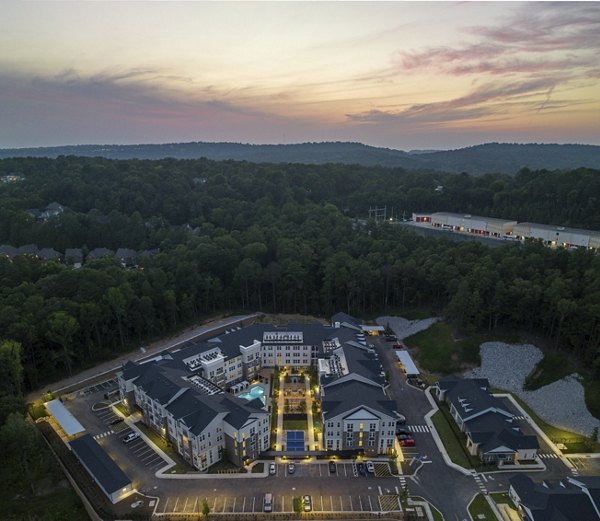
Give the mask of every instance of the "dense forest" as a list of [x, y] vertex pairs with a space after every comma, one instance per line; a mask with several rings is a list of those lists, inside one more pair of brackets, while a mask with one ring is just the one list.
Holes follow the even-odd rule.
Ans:
[[[64, 157], [57, 159], [16, 159], [0, 161], [0, 174], [17, 173], [26, 179], [0, 187], [0, 243], [19, 245], [30, 242], [64, 251], [65, 247], [160, 248], [160, 254], [140, 260], [137, 268], [124, 269], [114, 257], [92, 261], [77, 270], [57, 262], [44, 262], [22, 255], [11, 259], [0, 257], [0, 330], [4, 339], [21, 343], [25, 385], [30, 390], [167, 331], [209, 312], [237, 309], [311, 313], [326, 316], [339, 309], [358, 315], [423, 304], [441, 310], [463, 328], [506, 326], [532, 328], [600, 370], [600, 257], [586, 251], [554, 251], [537, 244], [490, 249], [475, 243], [460, 244], [422, 238], [393, 225], [359, 224], [353, 217], [364, 217], [370, 204], [387, 204], [399, 210], [458, 210], [542, 222], [600, 227], [600, 172], [584, 169], [569, 172], [521, 171], [517, 176], [448, 174], [343, 166], [274, 165], [202, 160], [118, 161], [93, 158]], [[44, 206], [56, 200], [66, 207], [64, 214], [44, 220], [32, 218], [25, 210]], [[445, 188], [441, 194], [434, 189], [441, 183]]]
[[259, 145], [232, 143], [191, 142], [183, 143], [124, 145], [81, 145], [12, 149], [0, 149], [0, 158], [19, 157], [46, 157], [53, 158], [70, 155], [116, 159], [161, 159], [168, 158], [183, 159], [242, 160], [255, 162], [320, 164], [335, 163], [436, 170], [459, 173], [465, 171], [475, 175], [490, 173], [503, 173], [513, 175], [522, 168], [539, 169], [572, 169], [580, 167], [600, 168], [600, 146], [581, 145], [490, 143], [454, 150], [427, 150], [406, 152], [395, 149], [377, 147], [351, 142], [332, 142], [271, 145]]
[[[86, 262], [80, 270], [56, 261], [45, 262], [29, 255], [0, 256], [0, 443], [5, 449], [0, 456], [0, 477], [4, 484], [0, 500], [11, 501], [15, 511], [8, 519], [21, 519], [18, 508], [26, 509], [31, 520], [85, 518], [75, 496], [47, 483], [59, 474], [36, 430], [23, 418], [26, 393], [216, 312], [240, 310], [303, 313], [329, 316], [338, 309], [360, 316], [422, 306], [444, 314], [461, 330], [517, 328], [538, 332], [588, 365], [595, 376], [600, 376], [600, 256], [587, 251], [552, 250], [536, 243], [510, 244], [493, 249], [474, 242], [459, 243], [417, 236], [401, 226], [364, 220], [371, 205], [388, 205], [399, 216], [416, 211], [454, 211], [600, 229], [600, 172], [587, 169], [568, 171], [520, 171], [516, 176], [451, 174], [339, 165], [260, 164], [203, 160], [120, 161], [95, 158], [61, 157], [57, 159], [1, 159], [0, 176], [14, 175], [21, 180], [0, 184], [0, 244], [20, 246], [30, 243], [64, 252], [65, 248], [158, 249], [160, 253], [139, 259], [138, 264], [125, 269], [114, 256]], [[65, 211], [50, 217], [31, 211], [58, 201]], [[43, 490], [59, 497], [51, 509], [43, 507]]]

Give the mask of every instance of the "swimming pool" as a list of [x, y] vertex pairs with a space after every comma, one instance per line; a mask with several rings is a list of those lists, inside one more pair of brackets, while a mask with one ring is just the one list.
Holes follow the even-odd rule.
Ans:
[[250, 387], [249, 391], [244, 393], [239, 394], [238, 397], [248, 400], [252, 400], [258, 398], [260, 398], [263, 404], [265, 404], [264, 391], [263, 387], [259, 385], [254, 386]]

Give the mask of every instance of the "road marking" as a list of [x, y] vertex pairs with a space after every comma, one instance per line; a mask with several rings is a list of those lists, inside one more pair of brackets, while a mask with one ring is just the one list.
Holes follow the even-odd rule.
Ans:
[[170, 499], [168, 496], [165, 503], [164, 511], [163, 509], [163, 514], [165, 513]]
[[397, 486], [395, 486], [395, 490], [397, 494], [401, 494], [400, 493]]
[[183, 512], [185, 512], [187, 505], [188, 501], [188, 497], [186, 497], [185, 503], [183, 508]]
[[177, 511], [177, 506], [179, 499], [179, 497], [177, 497], [176, 500], [175, 507], [174, 505], [173, 512], [175, 512]]
[[245, 508], [246, 498], [244, 495], [243, 499], [242, 512], [245, 512]]
[[198, 504], [198, 499], [196, 496], [194, 506], [192, 512], [192, 513], [196, 512], [196, 508]]
[[323, 501], [323, 497], [321, 495], [320, 497], [321, 507], [321, 511], [324, 511]]
[[232, 512], [235, 512], [236, 501], [237, 497], [234, 496], [234, 501], [232, 509]]
[[227, 497], [224, 497], [223, 509], [222, 512], [225, 512], [225, 509], [227, 501]]
[[378, 486], [379, 495], [383, 495], [383, 493], [381, 487], [382, 486]]
[[319, 474], [321, 478], [322, 476], [322, 465], [319, 465]]
[[255, 499], [256, 499], [253, 495], [253, 499], [252, 512], [256, 511], [255, 510]]
[[370, 495], [368, 496], [369, 502], [369, 507], [371, 511], [373, 510], [372, 505], [371, 499]]
[[363, 511], [364, 510], [362, 505], [362, 501], [360, 495], [357, 497], [359, 498], [359, 502], [361, 511]]
[[340, 511], [343, 511], [343, 505], [342, 496], [339, 496], [340, 500]]

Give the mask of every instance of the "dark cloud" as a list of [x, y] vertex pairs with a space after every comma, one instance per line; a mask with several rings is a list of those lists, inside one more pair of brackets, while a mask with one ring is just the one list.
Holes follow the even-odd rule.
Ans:
[[[453, 121], [476, 120], [487, 117], [504, 118], [509, 114], [510, 110], [515, 108], [538, 111], [550, 108], [549, 98], [561, 78], [547, 77], [505, 84], [492, 83], [480, 86], [466, 95], [446, 101], [412, 105], [400, 111], [388, 111], [376, 110], [355, 114], [346, 114], [350, 121], [362, 123], [381, 123], [392, 122], [399, 123], [426, 124], [445, 123]], [[542, 105], [533, 98], [541, 94], [547, 95]]]

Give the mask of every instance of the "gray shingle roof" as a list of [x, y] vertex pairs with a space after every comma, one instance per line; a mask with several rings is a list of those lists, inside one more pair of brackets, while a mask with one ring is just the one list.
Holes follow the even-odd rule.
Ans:
[[325, 387], [322, 403], [323, 416], [324, 420], [329, 419], [363, 406], [383, 414], [390, 416], [395, 417], [396, 405], [394, 401], [388, 399], [380, 386], [351, 379], [342, 383], [334, 383]]
[[517, 475], [508, 480], [519, 497], [522, 504], [532, 511], [533, 521], [596, 521], [600, 519], [589, 497], [578, 488], [567, 481], [555, 482], [534, 483], [527, 475]]
[[112, 459], [98, 444], [90, 434], [86, 434], [68, 443], [73, 451], [90, 471], [101, 486], [109, 495], [131, 484], [131, 481]]

